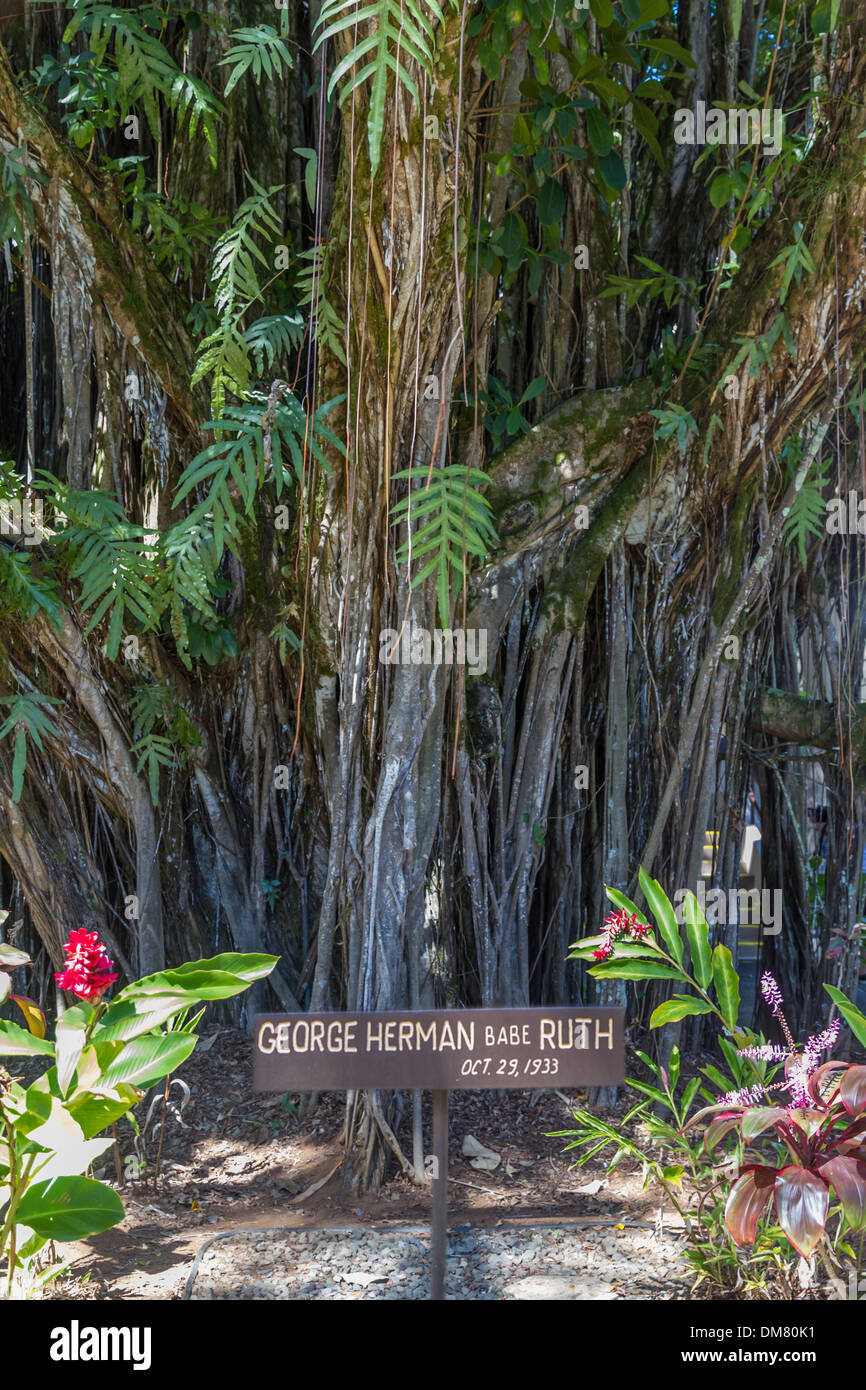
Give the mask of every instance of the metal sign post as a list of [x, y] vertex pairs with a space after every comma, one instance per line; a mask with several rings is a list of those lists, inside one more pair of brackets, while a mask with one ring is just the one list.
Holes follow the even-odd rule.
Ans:
[[444, 1300], [447, 1241], [448, 1121], [450, 1089], [528, 1089], [615, 1085], [624, 1080], [624, 1008], [563, 1008], [546, 1009], [421, 1010], [374, 1013], [340, 1013], [257, 1015], [253, 1022], [254, 1044], [253, 1082], [255, 1091], [431, 1090], [433, 1099], [433, 1144], [431, 1234], [431, 1300]]
[[447, 1221], [448, 1143], [448, 1110], [449, 1094], [447, 1090], [436, 1090], [432, 1092], [433, 1110], [432, 1132], [434, 1164], [432, 1183], [431, 1236], [431, 1301], [444, 1301], [445, 1270], [447, 1255]]

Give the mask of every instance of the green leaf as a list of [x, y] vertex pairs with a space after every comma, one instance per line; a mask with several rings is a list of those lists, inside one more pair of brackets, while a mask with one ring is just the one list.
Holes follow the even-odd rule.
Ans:
[[602, 29], [608, 28], [613, 23], [614, 15], [612, 0], [590, 0], [590, 9], [593, 17]]
[[713, 976], [719, 1009], [727, 1027], [733, 1032], [736, 1027], [740, 1003], [739, 978], [733, 966], [730, 949], [722, 945], [716, 945], [712, 956]]
[[102, 1041], [117, 1040], [128, 1041], [133, 1038], [152, 1031], [189, 1006], [191, 998], [182, 989], [172, 993], [147, 994], [134, 998], [113, 1000], [100, 1019], [94, 1031], [94, 1040]]
[[13, 1023], [0, 1019], [0, 1056], [54, 1056], [54, 1047], [51, 1042], [37, 1037]]
[[591, 968], [588, 973], [595, 977], [604, 979], [609, 978], [637, 981], [647, 979], [669, 979], [682, 980], [682, 975], [680, 971], [663, 963], [655, 961], [623, 960], [610, 959]]
[[223, 999], [238, 993], [255, 981], [266, 977], [273, 969], [279, 957], [257, 953], [224, 953], [215, 957], [187, 963], [181, 966], [145, 977], [127, 986], [115, 997], [115, 1001], [135, 999], [145, 995], [184, 995], [187, 1004], [206, 999]]
[[667, 38], [642, 38], [642, 46], [654, 51], [659, 52], [677, 59], [684, 67], [697, 67], [696, 60], [684, 47], [674, 40]]
[[640, 0], [640, 22], [642, 26], [653, 20], [661, 18], [668, 13], [670, 7], [669, 0]]
[[69, 1009], [57, 1023], [55, 1032], [56, 1036], [57, 1078], [61, 1094], [65, 1095], [72, 1081], [85, 1044], [86, 1028], [92, 1014], [92, 1007], [86, 1003]]
[[647, 918], [641, 913], [633, 902], [625, 894], [614, 888], [605, 886], [605, 892], [607, 897], [616, 907], [627, 912], [630, 916], [635, 915], [642, 925], [650, 925]]
[[134, 1085], [140, 1088], [147, 1087], [178, 1067], [192, 1052], [197, 1042], [197, 1037], [172, 1032], [158, 1036], [139, 1037], [127, 1043], [120, 1054], [106, 1067], [97, 1081], [91, 1083], [90, 1090], [95, 1093], [104, 1093], [122, 1085]]
[[541, 224], [546, 226], [559, 223], [564, 214], [566, 206], [566, 195], [561, 185], [554, 179], [547, 179], [542, 186], [536, 197], [536, 207], [538, 218]]
[[675, 995], [672, 999], [660, 1005], [654, 1010], [649, 1023], [650, 1028], [656, 1028], [666, 1024], [676, 1022], [687, 1016], [705, 1014], [711, 1011], [712, 1006], [708, 1003], [698, 999]]
[[852, 1001], [835, 987], [824, 983], [825, 988], [854, 1035], [862, 1045], [866, 1047], [866, 1017]]
[[80, 1127], [85, 1138], [89, 1139], [100, 1133], [125, 1115], [139, 1099], [139, 1092], [130, 1086], [129, 1088], [116, 1088], [114, 1095], [98, 1096], [86, 1093], [80, 1096], [73, 1096], [68, 1102], [68, 1110]]
[[653, 879], [640, 866], [639, 873], [639, 883], [651, 913], [670, 955], [681, 965], [684, 955], [684, 945], [674, 910], [667, 896], [659, 883]]
[[588, 138], [595, 153], [599, 156], [605, 156], [610, 153], [613, 143], [613, 134], [607, 118], [599, 108], [591, 107], [585, 111]]
[[108, 1187], [91, 1179], [75, 1176], [34, 1183], [26, 1189], [17, 1209], [16, 1218], [19, 1223], [28, 1226], [35, 1234], [60, 1242], [74, 1241], [107, 1229], [122, 1220], [125, 1213], [119, 1197]]
[[702, 988], [707, 989], [713, 977], [712, 957], [709, 942], [709, 928], [704, 914], [694, 894], [690, 891], [685, 899], [684, 912], [691, 964], [695, 977]]
[[713, 207], [718, 209], [726, 205], [735, 194], [738, 186], [737, 180], [729, 172], [725, 171], [716, 175], [711, 184], [709, 193], [710, 201]]
[[598, 168], [607, 184], [615, 191], [620, 191], [625, 187], [627, 180], [625, 167], [619, 155], [612, 152], [607, 155], [597, 159]]

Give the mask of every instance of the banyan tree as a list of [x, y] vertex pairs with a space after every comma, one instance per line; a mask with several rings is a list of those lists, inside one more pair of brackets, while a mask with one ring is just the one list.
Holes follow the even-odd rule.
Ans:
[[[633, 891], [640, 864], [668, 889], [737, 885], [745, 816], [760, 805], [763, 884], [783, 892], [782, 929], [760, 944], [801, 1024], [812, 1021], [824, 981], [856, 989], [864, 833], [864, 610], [859, 496], [866, 493], [863, 351], [866, 322], [866, 10], [851, 0], [311, 0], [32, 6], [9, 0], [0, 55], [0, 342], [0, 810], [1, 900], [39, 955], [43, 999], [71, 927], [97, 929], [126, 977], [225, 948], [273, 950], [282, 958], [259, 1001], [284, 1010], [589, 1001], [598, 987], [568, 955], [569, 943], [600, 928], [607, 885]], [[408, 1164], [399, 1100], [354, 1098], [351, 1179], [374, 1183], [389, 1146]], [[661, 997], [664, 984], [627, 998], [635, 1027]], [[808, 838], [811, 803], [827, 818], [824, 853]], [[736, 955], [738, 922], [715, 928]]]

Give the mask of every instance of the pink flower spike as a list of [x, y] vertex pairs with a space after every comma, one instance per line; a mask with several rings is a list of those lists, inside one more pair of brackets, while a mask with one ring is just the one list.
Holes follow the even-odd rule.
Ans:
[[775, 1016], [780, 1016], [783, 999], [778, 985], [773, 975], [768, 971], [762, 975], [760, 984], [763, 997]]

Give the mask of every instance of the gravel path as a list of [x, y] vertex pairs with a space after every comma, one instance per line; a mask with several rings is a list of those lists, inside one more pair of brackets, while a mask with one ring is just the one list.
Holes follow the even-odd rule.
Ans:
[[[553, 1226], [453, 1227], [450, 1232], [445, 1297], [457, 1300], [582, 1300], [686, 1298], [694, 1278], [682, 1255], [683, 1237], [636, 1225], [591, 1226], [565, 1223]], [[183, 1295], [191, 1300], [422, 1300], [429, 1295], [429, 1231], [424, 1229], [319, 1229], [311, 1230], [244, 1231], [216, 1236], [200, 1250]]]

